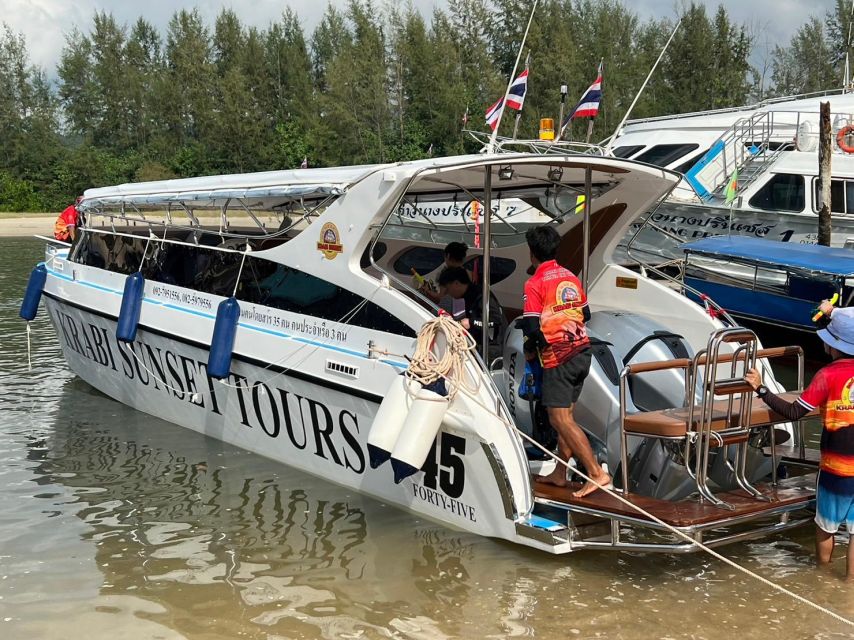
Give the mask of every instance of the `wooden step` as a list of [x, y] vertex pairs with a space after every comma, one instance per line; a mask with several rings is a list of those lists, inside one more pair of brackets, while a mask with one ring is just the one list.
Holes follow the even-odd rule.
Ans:
[[[805, 456], [802, 460], [800, 457], [800, 451], [798, 447], [787, 444], [777, 445], [775, 449], [776, 456], [779, 461], [784, 462], [788, 461], [793, 462], [801, 462], [819, 464], [821, 455], [821, 450], [807, 447], [804, 451]], [[771, 446], [763, 447], [763, 455], [771, 456]]]
[[[630, 493], [627, 498], [630, 503], [638, 506], [671, 526], [683, 528], [707, 525], [720, 521], [722, 525], [728, 520], [749, 515], [761, 516], [763, 512], [771, 512], [786, 506], [808, 505], [815, 496], [815, 474], [808, 474], [780, 482], [776, 488], [767, 484], [758, 484], [756, 488], [772, 500], [768, 501], [758, 500], [740, 489], [726, 492], [716, 492], [715, 496], [733, 506], [735, 510], [728, 510], [716, 507], [706, 502], [700, 503], [696, 497], [675, 501], [669, 501]], [[562, 505], [570, 511], [574, 506], [590, 508], [611, 514], [641, 520], [652, 521], [649, 517], [630, 507], [604, 491], [598, 490], [582, 498], [573, 497], [572, 492], [580, 488], [581, 484], [573, 483], [564, 488], [534, 482], [534, 498], [554, 506]]]

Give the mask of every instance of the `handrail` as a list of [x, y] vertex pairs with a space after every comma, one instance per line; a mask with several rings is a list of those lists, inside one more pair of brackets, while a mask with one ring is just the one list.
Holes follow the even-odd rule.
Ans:
[[[625, 366], [626, 375], [678, 368], [684, 369], [690, 366], [692, 361], [685, 358], [679, 358], [670, 360], [635, 363]], [[756, 359], [770, 359], [789, 356], [803, 356], [803, 349], [799, 346], [785, 346], [759, 349], [756, 353]], [[729, 363], [734, 360], [743, 361], [746, 356], [744, 350], [735, 354], [731, 353], [721, 354], [716, 359], [718, 363]], [[705, 366], [708, 362], [707, 354], [700, 354], [696, 359], [696, 365]]]

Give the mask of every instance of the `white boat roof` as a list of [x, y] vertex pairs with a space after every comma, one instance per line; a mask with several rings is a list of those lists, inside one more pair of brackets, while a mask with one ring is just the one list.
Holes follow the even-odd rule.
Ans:
[[379, 169], [390, 165], [359, 165], [350, 167], [316, 168], [207, 176], [134, 183], [85, 190], [81, 205], [84, 209], [99, 204], [156, 204], [172, 202], [195, 202], [202, 204], [215, 200], [276, 197], [289, 198], [310, 198], [341, 194], [354, 184]]
[[836, 93], [832, 94], [771, 100], [751, 105], [715, 110], [670, 115], [628, 121], [621, 133], [621, 137], [629, 134], [673, 129], [683, 131], [708, 130], [722, 132], [738, 120], [749, 116], [753, 113], [759, 111], [812, 113], [818, 118], [820, 103], [830, 101], [832, 117], [836, 114], [854, 114], [854, 93]]
[[[223, 175], [126, 184], [86, 190], [79, 206], [84, 210], [104, 205], [163, 205], [171, 203], [186, 203], [199, 208], [219, 206], [226, 199], [241, 199], [244, 203], [269, 205], [278, 201], [299, 198], [308, 199], [342, 194], [369, 176], [382, 171], [384, 179], [403, 180], [425, 171], [455, 168], [458, 183], [473, 188], [482, 186], [484, 163], [534, 162], [540, 164], [561, 164], [568, 175], [577, 172], [576, 180], [584, 180], [584, 167], [589, 165], [600, 171], [616, 171], [623, 173], [631, 170], [618, 159], [591, 155], [545, 156], [538, 154], [500, 154], [492, 155], [476, 154], [432, 158], [396, 163]], [[441, 178], [437, 184], [426, 176], [412, 193], [427, 192], [444, 188]], [[661, 169], [637, 164], [630, 167], [635, 173], [661, 176]], [[507, 187], [526, 180], [523, 176], [502, 184]]]

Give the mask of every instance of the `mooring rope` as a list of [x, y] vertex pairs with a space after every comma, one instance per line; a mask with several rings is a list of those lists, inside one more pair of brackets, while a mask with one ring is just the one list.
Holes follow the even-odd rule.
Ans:
[[31, 352], [31, 326], [30, 321], [27, 321], [26, 326], [27, 347], [28, 365], [28, 371], [30, 372], [32, 371]]
[[[622, 503], [653, 521], [672, 533], [733, 568], [777, 591], [784, 594], [801, 603], [809, 606], [849, 626], [854, 626], [853, 621], [774, 582], [737, 563], [650, 513], [641, 507], [633, 503], [612, 489], [602, 485], [576, 467], [572, 467], [573, 471]], [[517, 427], [491, 408], [485, 405], [476, 397], [469, 395], [470, 399], [483, 409], [498, 419], [509, 428], [521, 436], [558, 463], [569, 469], [570, 465]]]

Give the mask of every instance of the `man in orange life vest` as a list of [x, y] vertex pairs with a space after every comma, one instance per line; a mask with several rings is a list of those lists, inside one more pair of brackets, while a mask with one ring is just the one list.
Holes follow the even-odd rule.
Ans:
[[78, 212], [75, 205], [81, 201], [79, 197], [74, 204], [67, 207], [58, 217], [55, 222], [55, 227], [54, 234], [56, 239], [66, 242], [73, 242], [76, 237], [76, 229], [78, 221]]
[[854, 308], [835, 308], [827, 301], [823, 301], [819, 309], [829, 321], [817, 333], [825, 344], [825, 349], [833, 361], [818, 371], [811, 382], [798, 399], [791, 403], [785, 401], [763, 386], [760, 373], [752, 368], [745, 377], [757, 394], [773, 411], [791, 420], [797, 420], [816, 408], [820, 411], [823, 424], [820, 447], [821, 457], [816, 504], [816, 543], [817, 563], [820, 567], [830, 562], [834, 546], [834, 535], [844, 522], [850, 538], [847, 553], [847, 578], [854, 581], [854, 485]]
[[[580, 460], [587, 474], [594, 482], [589, 481], [573, 496], [582, 497], [602, 487], [611, 488], [611, 477], [598, 463], [587, 437], [573, 417], [573, 407], [579, 396], [591, 364], [591, 354], [585, 323], [590, 317], [586, 296], [578, 279], [572, 272], [560, 266], [555, 259], [561, 237], [552, 226], [545, 225], [527, 230], [526, 236], [534, 272], [524, 287], [522, 329], [526, 339], [526, 353], [535, 358], [538, 351], [543, 365], [542, 404], [547, 410], [549, 421], [558, 434], [558, 444], [561, 457], [568, 461], [573, 454]], [[566, 466], [559, 464], [550, 475], [536, 477], [537, 481], [564, 487], [567, 483]]]

